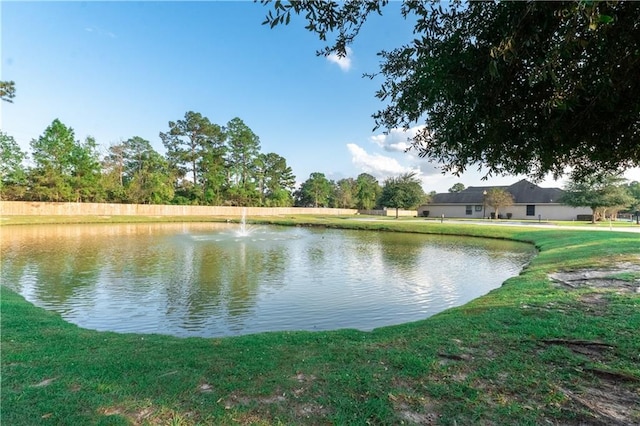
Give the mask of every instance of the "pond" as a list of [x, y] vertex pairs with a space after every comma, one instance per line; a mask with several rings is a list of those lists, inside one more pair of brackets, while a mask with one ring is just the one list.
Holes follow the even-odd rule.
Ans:
[[385, 232], [358, 231], [297, 227], [254, 226], [239, 234], [237, 224], [213, 223], [185, 223], [181, 224], [128, 224], [15, 226], [2, 228], [1, 256], [2, 284], [16, 291], [33, 304], [58, 313], [67, 321], [88, 329], [183, 336], [217, 337], [270, 331], [354, 328], [364, 330], [423, 319], [445, 309], [463, 304], [498, 287], [508, 278], [517, 274], [534, 255], [534, 249], [526, 244], [497, 240]]

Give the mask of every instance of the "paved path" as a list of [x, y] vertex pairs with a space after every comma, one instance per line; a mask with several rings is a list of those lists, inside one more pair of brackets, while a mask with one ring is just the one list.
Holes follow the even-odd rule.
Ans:
[[[463, 220], [444, 219], [443, 223], [450, 224], [456, 224], [463, 225], [468, 224], [488, 226], [501, 226], [524, 227], [531, 227], [547, 229], [564, 229], [571, 230], [594, 231], [604, 231], [625, 232], [640, 233], [640, 225], [618, 226], [612, 226], [612, 227], [600, 225], [592, 226], [580, 226], [558, 225], [550, 223], [522, 222], [514, 222], [498, 220], [481, 220], [475, 221], [467, 220]], [[402, 222], [440, 222], [440, 219], [428, 218], [430, 219], [416, 219], [402, 220]], [[366, 218], [361, 218], [357, 220], [372, 221], [388, 221], [388, 219]]]
[[[483, 221], [463, 222], [466, 223], [471, 223], [479, 225], [500, 226], [511, 226], [532, 227], [548, 229], [562, 229], [573, 230], [596, 231], [632, 232], [636, 233], [640, 233], [640, 225], [630, 226], [604, 226], [600, 225], [594, 226], [581, 226], [559, 225], [547, 223], [505, 222], [490, 220], [487, 221]], [[460, 221], [449, 221], [445, 220], [445, 223], [464, 223]]]

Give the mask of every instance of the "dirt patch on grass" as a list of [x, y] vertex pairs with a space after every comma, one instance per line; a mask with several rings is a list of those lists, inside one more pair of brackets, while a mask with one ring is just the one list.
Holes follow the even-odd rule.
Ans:
[[98, 410], [99, 413], [107, 417], [116, 416], [126, 419], [129, 424], [137, 426], [142, 425], [184, 424], [182, 425], [194, 424], [195, 419], [191, 419], [193, 413], [185, 413], [181, 414], [166, 408], [150, 406], [133, 408], [135, 407], [112, 406], [110, 407], [104, 407]]
[[[274, 411], [282, 410], [290, 413], [294, 413], [295, 417], [314, 424], [322, 424], [329, 423], [326, 417], [332, 412], [329, 408], [315, 402], [305, 401], [299, 400], [300, 396], [307, 390], [304, 388], [295, 389], [290, 393], [278, 393], [273, 395], [252, 397], [236, 394], [232, 394], [223, 402], [226, 410], [243, 407], [251, 409], [249, 415], [257, 415], [265, 410], [265, 407], [271, 407], [266, 410], [276, 409]], [[313, 375], [307, 376], [298, 373], [294, 378], [300, 382], [306, 382], [315, 379]]]
[[314, 403], [300, 403], [302, 404], [297, 404], [294, 408], [297, 417], [302, 418], [308, 419], [313, 418], [322, 418], [327, 416], [330, 414], [330, 410], [322, 405]]
[[[595, 341], [583, 341], [567, 339], [547, 339], [542, 342], [548, 345], [558, 345], [566, 347], [576, 354], [584, 356], [588, 361], [582, 372], [586, 381], [572, 389], [558, 386], [558, 389], [572, 405], [577, 406], [584, 416], [581, 420], [581, 424], [592, 425], [640, 425], [640, 397], [639, 390], [640, 378], [626, 372], [613, 369], [587, 366], [591, 363], [601, 365], [607, 361], [615, 351], [615, 347], [605, 342]], [[640, 294], [640, 263], [621, 262], [607, 267], [562, 271], [550, 274], [549, 278], [557, 285], [564, 288], [582, 292], [576, 299], [585, 306], [586, 311], [598, 315], [607, 315], [610, 299], [608, 293], [635, 295]]]
[[640, 425], [640, 398], [635, 391], [622, 387], [614, 381], [604, 380], [599, 383], [597, 387], [585, 387], [577, 391], [573, 391], [562, 388], [558, 388], [567, 398], [587, 409], [590, 418], [586, 424], [597, 425]]
[[411, 425], [436, 425], [440, 416], [436, 410], [436, 405], [427, 398], [423, 396], [419, 397], [413, 397], [406, 395], [396, 395], [389, 393], [388, 397], [393, 406], [394, 410], [397, 414], [399, 418]]
[[556, 272], [549, 275], [550, 279], [559, 285], [573, 289], [591, 288], [598, 289], [614, 289], [619, 292], [624, 293], [633, 293], [640, 294], [640, 264], [624, 262], [612, 266], [608, 268], [588, 269], [581, 269]]
[[[584, 417], [579, 424], [592, 426], [607, 425], [640, 425], [640, 395], [637, 388], [640, 383], [640, 377], [625, 372], [596, 367], [585, 367], [580, 370], [589, 382], [574, 390], [558, 387], [559, 391], [570, 401], [575, 405], [581, 406]], [[603, 362], [616, 347], [602, 342], [562, 339], [544, 339], [543, 343], [549, 345], [558, 345], [566, 347], [573, 352], [584, 356], [592, 362]]]
[[584, 355], [592, 361], [601, 361], [607, 357], [610, 351], [614, 350], [614, 347], [606, 343], [598, 341], [575, 340], [565, 339], [543, 339], [542, 342], [548, 345], [557, 345], [566, 347], [576, 354]]
[[579, 296], [578, 301], [584, 305], [585, 305], [585, 311], [595, 316], [602, 316], [606, 314], [609, 305], [609, 301], [604, 293], [600, 291], [601, 292], [590, 292]]
[[608, 293], [627, 294], [640, 294], [640, 264], [628, 262], [621, 262], [610, 267], [594, 269], [580, 269], [556, 272], [549, 275], [550, 280], [560, 287], [573, 290], [579, 290], [584, 293], [578, 296], [577, 300], [582, 303], [584, 311], [596, 316], [606, 315], [609, 304]]

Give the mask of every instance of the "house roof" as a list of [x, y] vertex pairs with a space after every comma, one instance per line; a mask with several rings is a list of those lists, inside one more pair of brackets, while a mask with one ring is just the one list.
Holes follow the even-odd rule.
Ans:
[[564, 191], [558, 188], [542, 188], [524, 179], [509, 186], [473, 186], [457, 193], [439, 193], [434, 196], [430, 204], [483, 204], [484, 198], [484, 191], [488, 191], [493, 188], [498, 188], [503, 189], [511, 193], [516, 204], [535, 204], [558, 203]]

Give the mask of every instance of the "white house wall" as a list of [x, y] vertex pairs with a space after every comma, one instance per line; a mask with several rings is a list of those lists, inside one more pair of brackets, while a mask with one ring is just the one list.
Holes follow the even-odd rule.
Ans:
[[[576, 220], [578, 215], [592, 215], [591, 209], [586, 207], [581, 207], [577, 208], [555, 203], [553, 204], [533, 204], [534, 208], [534, 215], [527, 215], [527, 204], [515, 204], [511, 206], [500, 209], [498, 213], [504, 218], [510, 213], [512, 214], [511, 219], [524, 220], [540, 219], [541, 220]], [[425, 210], [429, 212], [428, 217], [436, 217], [455, 218], [482, 219], [486, 213], [487, 218], [494, 210], [492, 207], [486, 206], [486, 210], [481, 204], [471, 206], [471, 214], [467, 214], [467, 206], [459, 204], [429, 204], [418, 207], [418, 216], [423, 217]]]

